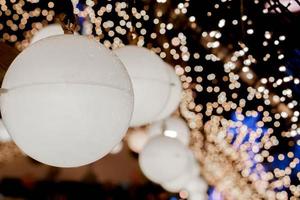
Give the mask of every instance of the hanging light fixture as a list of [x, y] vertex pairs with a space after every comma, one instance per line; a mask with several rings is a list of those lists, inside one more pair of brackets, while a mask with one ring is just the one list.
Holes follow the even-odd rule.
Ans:
[[133, 108], [133, 95], [131, 83], [126, 69], [113, 53], [97, 42], [84, 36], [63, 35], [46, 38], [27, 48], [16, 58], [6, 73], [2, 86], [1, 103], [1, 112], [4, 123], [16, 144], [29, 156], [43, 163], [59, 167], [75, 167], [91, 163], [101, 158], [112, 150], [121, 140], [125, 134], [129, 124]]
[[132, 152], [139, 153], [141, 152], [148, 141], [149, 139], [149, 135], [144, 131], [146, 130], [138, 129], [134, 129], [130, 131], [129, 131], [126, 137], [128, 146]]
[[162, 134], [168, 137], [175, 138], [182, 142], [183, 144], [188, 145], [189, 145], [190, 139], [190, 131], [188, 127], [186, 122], [182, 119], [180, 117], [172, 116], [172, 117], [156, 122], [152, 124], [148, 127], [147, 132], [149, 135], [149, 137], [157, 136]]
[[170, 81], [172, 86], [170, 88], [169, 94], [168, 101], [163, 110], [156, 119], [157, 120], [161, 120], [166, 118], [170, 116], [170, 114], [174, 112], [178, 107], [182, 97], [182, 91], [183, 91], [182, 87], [181, 82], [178, 75], [175, 72], [174, 68], [170, 65], [166, 63], [167, 67], [167, 68], [169, 71]]
[[148, 143], [147, 143], [142, 151], [139, 156], [139, 164], [144, 175], [150, 180], [156, 183], [162, 183], [170, 181], [175, 179], [178, 177], [186, 170], [190, 163], [189, 160], [189, 152], [187, 147], [177, 140], [173, 138], [162, 136], [157, 136], [150, 139]]
[[189, 151], [189, 164], [188, 166], [182, 174], [178, 177], [174, 179], [167, 182], [165, 182], [161, 184], [164, 189], [170, 192], [177, 193], [185, 189], [186, 185], [196, 177], [198, 177], [200, 174], [200, 169], [199, 165], [194, 156], [193, 152], [190, 149]]
[[129, 45], [114, 51], [123, 63], [128, 71], [132, 82], [135, 96], [133, 116], [131, 122], [131, 126], [135, 127], [148, 124], [168, 116], [176, 109], [180, 101], [181, 89], [181, 84], [174, 70], [172, 70], [162, 60], [162, 59], [153, 52], [145, 48], [132, 45]]

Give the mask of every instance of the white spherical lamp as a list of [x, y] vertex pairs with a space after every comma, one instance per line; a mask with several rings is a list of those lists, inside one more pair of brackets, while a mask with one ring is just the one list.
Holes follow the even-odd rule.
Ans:
[[190, 194], [189, 192], [188, 200], [207, 200], [208, 198], [207, 199], [207, 194], [204, 192], [191, 192]]
[[127, 136], [127, 141], [129, 149], [136, 153], [140, 153], [143, 149], [147, 142], [148, 142], [149, 138], [148, 134], [145, 133], [145, 131], [137, 129], [138, 130], [133, 130], [128, 133]]
[[64, 34], [64, 31], [60, 24], [51, 24], [49, 25], [44, 27], [40, 30], [34, 34], [33, 38], [31, 40], [31, 44], [32, 44], [42, 39], [53, 36], [62, 35]]
[[177, 95], [172, 95], [176, 91], [181, 91], [181, 85], [179, 85], [178, 80], [174, 80], [174, 73], [176, 77], [175, 70], [170, 70], [170, 67], [162, 61], [162, 59], [153, 52], [145, 48], [129, 45], [114, 51], [124, 64], [129, 74], [132, 81], [134, 92], [134, 110], [131, 122], [131, 127], [139, 126], [148, 124], [171, 114], [174, 110], [174, 104], [178, 104], [176, 99], [176, 103], [169, 99], [175, 96], [177, 100]]
[[198, 164], [192, 152], [190, 151], [189, 153], [190, 157], [189, 164], [185, 171], [178, 177], [175, 179], [161, 184], [164, 189], [170, 192], [174, 193], [179, 192], [184, 189], [187, 183], [188, 183], [196, 177], [198, 177], [200, 173], [200, 169]]
[[8, 132], [7, 131], [7, 130], [2, 120], [0, 118], [0, 142], [10, 142], [11, 140], [11, 138]]
[[182, 143], [175, 139], [163, 136], [157, 136], [150, 139], [139, 156], [139, 164], [142, 171], [147, 178], [156, 183], [164, 183], [175, 179], [181, 175], [185, 171], [188, 166], [189, 162], [189, 155], [188, 148], [182, 144]]
[[169, 94], [168, 101], [163, 110], [156, 119], [157, 120], [161, 120], [166, 118], [170, 116], [170, 114], [174, 112], [178, 107], [182, 97], [182, 89], [181, 80], [180, 80], [178, 75], [176, 74], [174, 69], [171, 65], [167, 64], [166, 64], [169, 71], [170, 81], [172, 85], [172, 86], [170, 89]]
[[118, 154], [122, 151], [123, 147], [123, 142], [118, 143], [111, 151], [110, 154]]
[[60, 167], [75, 167], [91, 163], [101, 158], [108, 153], [120, 142], [127, 130], [133, 110], [133, 95], [131, 83], [125, 68], [112, 52], [96, 41], [83, 36], [64, 35], [46, 38], [24, 50], [14, 61], [6, 73], [2, 86], [8, 92], [1, 94], [1, 114], [8, 131], [17, 145], [29, 156], [45, 164]]
[[195, 177], [191, 179], [186, 185], [185, 189], [191, 193], [194, 192], [200, 192], [202, 193], [207, 191], [208, 187], [207, 183], [200, 177]]
[[148, 133], [150, 137], [163, 134], [164, 136], [175, 138], [182, 142], [183, 144], [188, 145], [190, 141], [190, 131], [186, 123], [182, 118], [175, 116], [168, 118], [167, 119], [156, 122], [155, 122], [148, 127]]

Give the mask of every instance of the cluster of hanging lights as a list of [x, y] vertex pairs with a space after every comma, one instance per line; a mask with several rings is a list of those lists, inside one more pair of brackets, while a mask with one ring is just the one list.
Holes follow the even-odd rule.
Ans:
[[[173, 67], [166, 63], [157, 55], [149, 49], [133, 45], [128, 45], [111, 51], [93, 38], [82, 36], [68, 26], [61, 23], [49, 25], [37, 32], [31, 40], [30, 45], [15, 58], [5, 75], [1, 90], [1, 108], [3, 132], [7, 132], [7, 140], [12, 139], [25, 154], [42, 163], [57, 167], [77, 167], [95, 162], [114, 150], [124, 137], [129, 127], [134, 131], [139, 130], [148, 125], [146, 137], [136, 152], [140, 154], [140, 166], [144, 174], [152, 181], [161, 185], [170, 192], [179, 192], [185, 189], [190, 192], [190, 200], [199, 196], [206, 196], [207, 184], [199, 177], [200, 169], [195, 157], [188, 147], [190, 140], [189, 128], [184, 120], [177, 116], [170, 117], [177, 109], [182, 97], [182, 89], [181, 82]], [[128, 139], [129, 147], [139, 145], [139, 140], [133, 139], [131, 143]]]
[[113, 52], [95, 40], [87, 37], [74, 34], [62, 34], [63, 29], [58, 25], [52, 25], [44, 29], [33, 38], [31, 45], [18, 55], [9, 68], [6, 74], [2, 85], [1, 102], [1, 112], [4, 124], [16, 144], [29, 156], [45, 164], [61, 167], [76, 167], [94, 162], [109, 153], [123, 138], [129, 126], [140, 126], [166, 118], [177, 109], [181, 95], [181, 84], [174, 70], [161, 60], [159, 56], [147, 49], [135, 46], [126, 46]]

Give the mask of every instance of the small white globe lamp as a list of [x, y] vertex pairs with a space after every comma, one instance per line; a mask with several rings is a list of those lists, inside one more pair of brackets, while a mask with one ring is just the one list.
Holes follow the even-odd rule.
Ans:
[[[157, 55], [153, 52], [145, 48], [129, 45], [122, 48], [117, 49], [114, 51], [124, 64], [129, 74], [132, 81], [134, 92], [134, 110], [131, 122], [131, 126], [135, 127], [148, 124], [168, 116], [175, 110], [181, 98], [178, 98], [181, 94], [181, 85], [175, 77], [176, 75], [174, 70], [170, 70], [170, 67]], [[174, 97], [176, 100], [169, 99]]]
[[136, 153], [140, 153], [141, 152], [148, 141], [149, 139], [149, 135], [145, 133], [145, 131], [138, 129], [132, 129], [127, 135], [127, 141], [129, 149]]
[[122, 151], [124, 144], [123, 146], [123, 142], [118, 143], [111, 151], [110, 154], [118, 154]]
[[149, 137], [151, 137], [162, 134], [168, 137], [176, 138], [184, 144], [189, 146], [190, 138], [190, 131], [185, 121], [179, 117], [175, 116], [174, 116], [172, 117], [171, 117], [161, 121], [155, 122], [149, 126], [147, 131], [149, 135]]
[[177, 140], [169, 137], [161, 136], [158, 136], [151, 138], [142, 151], [139, 156], [139, 164], [142, 171], [147, 178], [152, 181], [156, 183], [164, 183], [175, 179], [185, 172], [185, 171], [188, 166], [189, 162], [189, 152], [187, 147]]
[[101, 158], [110, 152], [121, 140], [127, 131], [133, 108], [133, 93], [130, 79], [125, 68], [112, 52], [96, 41], [83, 36], [63, 35], [46, 38], [25, 49], [14, 61], [6, 73], [2, 86], [8, 92], [1, 94], [1, 114], [8, 131], [17, 145], [29, 156], [45, 164], [60, 167], [77, 167], [91, 163]]

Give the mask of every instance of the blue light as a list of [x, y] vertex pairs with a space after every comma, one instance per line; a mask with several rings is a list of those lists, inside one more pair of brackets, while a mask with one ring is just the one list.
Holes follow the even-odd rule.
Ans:
[[[85, 18], [81, 16], [78, 16], [78, 23], [81, 28], [82, 31], [82, 27], [85, 20]], [[84, 4], [80, 3], [78, 3], [76, 7], [81, 11], [83, 11], [85, 6]]]
[[[240, 121], [237, 117], [237, 113], [235, 112], [231, 114], [231, 120], [235, 122], [237, 122], [239, 121], [242, 122], [243, 125], [247, 126], [248, 130], [249, 130], [247, 135], [245, 136], [243, 141], [241, 142], [243, 143], [247, 142], [249, 140], [250, 132], [253, 131], [257, 131], [258, 128], [256, 124], [261, 118], [261, 114], [259, 113], [257, 116], [253, 117], [254, 116], [248, 117], [243, 117], [245, 118], [241, 121]], [[232, 143], [234, 142], [236, 138], [239, 133], [239, 128], [234, 127], [230, 127], [228, 131], [232, 133], [234, 136]], [[261, 128], [263, 133], [262, 134], [259, 138], [257, 138], [255, 142], [260, 142], [260, 140], [267, 131], [267, 128], [263, 127], [264, 128]]]
[[[246, 143], [248, 140], [249, 142], [250, 134], [252, 131], [256, 132], [260, 127], [257, 126], [257, 122], [261, 120], [261, 114], [259, 113], [255, 116], [251, 116], [249, 117], [243, 116], [243, 120], [239, 120], [238, 118], [238, 114], [240, 114], [235, 112], [231, 114], [231, 120], [235, 122], [241, 122], [242, 124], [243, 125], [247, 127], [247, 134], [245, 135], [241, 144]], [[249, 159], [252, 163], [252, 167], [250, 168], [251, 172], [251, 173], [255, 173], [258, 175], [260, 175], [261, 174], [257, 171], [256, 166], [257, 163], [254, 158], [256, 154], [249, 148], [247, 151], [249, 156]], [[231, 143], [232, 145], [235, 141], [240, 132], [240, 128], [236, 127], [230, 127], [228, 130], [229, 132], [233, 134], [233, 139], [232, 139]], [[260, 137], [256, 138], [256, 140], [250, 144], [253, 145], [251, 146], [258, 144], [263, 136], [267, 133], [267, 129], [266, 127], [262, 127], [262, 133]], [[236, 147], [239, 148], [239, 146]]]
[[211, 187], [210, 189], [209, 187], [208, 196], [208, 200], [223, 200], [222, 194], [215, 189], [216, 188]]

